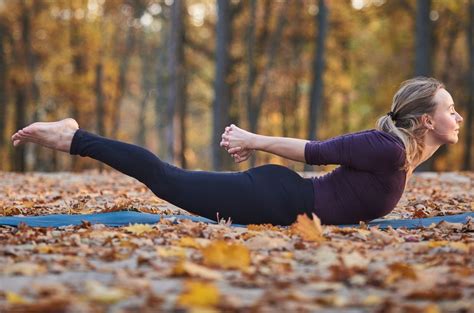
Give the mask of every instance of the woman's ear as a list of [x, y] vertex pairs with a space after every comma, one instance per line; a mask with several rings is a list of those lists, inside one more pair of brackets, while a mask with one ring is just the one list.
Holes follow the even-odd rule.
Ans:
[[422, 115], [421, 120], [424, 127], [428, 129], [433, 130], [434, 128], [433, 122], [431, 117], [430, 115], [425, 113], [425, 114]]

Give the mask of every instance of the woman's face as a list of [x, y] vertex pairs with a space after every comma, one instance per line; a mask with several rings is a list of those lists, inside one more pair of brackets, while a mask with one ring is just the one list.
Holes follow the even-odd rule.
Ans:
[[458, 141], [458, 137], [460, 125], [463, 119], [456, 111], [454, 107], [454, 102], [449, 92], [442, 88], [438, 90], [433, 100], [438, 104], [432, 117], [432, 123], [429, 129], [435, 139], [441, 144], [453, 144]]

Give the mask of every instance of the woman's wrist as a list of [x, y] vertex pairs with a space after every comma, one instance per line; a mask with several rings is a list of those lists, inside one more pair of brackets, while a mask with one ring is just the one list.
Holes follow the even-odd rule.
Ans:
[[259, 144], [261, 135], [256, 134], [252, 133], [249, 140], [248, 149], [254, 150], [258, 150], [259, 148]]

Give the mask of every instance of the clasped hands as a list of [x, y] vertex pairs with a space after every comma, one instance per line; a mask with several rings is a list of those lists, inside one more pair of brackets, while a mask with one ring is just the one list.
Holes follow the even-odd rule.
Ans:
[[255, 138], [255, 134], [244, 130], [238, 127], [233, 124], [229, 125], [231, 126], [226, 127], [221, 139], [220, 146], [223, 147], [229, 153], [236, 163], [240, 163], [248, 159], [252, 155], [255, 150], [254, 146]]

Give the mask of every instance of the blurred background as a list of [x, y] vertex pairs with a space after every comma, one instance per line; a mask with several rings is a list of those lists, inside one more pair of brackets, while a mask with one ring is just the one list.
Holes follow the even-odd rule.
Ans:
[[86, 158], [74, 157], [32, 145], [13, 149], [9, 138], [15, 131], [34, 121], [52, 121], [68, 117], [74, 117], [84, 129], [112, 138], [144, 146], [165, 160], [191, 169], [236, 170], [270, 162], [286, 165], [297, 170], [304, 170], [303, 165], [263, 153], [240, 165], [233, 164], [232, 159], [218, 146], [224, 126], [234, 123], [245, 129], [263, 134], [322, 140], [345, 133], [374, 128], [377, 118], [389, 111], [393, 95], [402, 81], [418, 75], [433, 76], [444, 82], [454, 98], [458, 112], [464, 117], [458, 144], [441, 147], [431, 160], [422, 165], [421, 170], [473, 170], [474, 50], [473, 46], [474, 0], [227, 0], [0, 0], [0, 171], [48, 171], [79, 170], [99, 167], [99, 162]]

